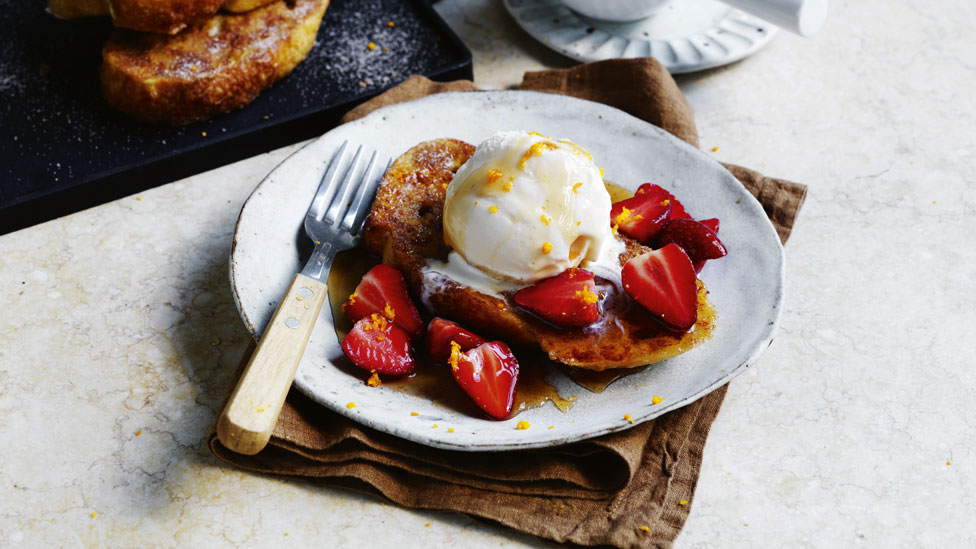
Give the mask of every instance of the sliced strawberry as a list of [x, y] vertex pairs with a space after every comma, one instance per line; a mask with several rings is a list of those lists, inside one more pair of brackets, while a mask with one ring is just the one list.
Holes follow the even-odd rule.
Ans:
[[669, 200], [671, 211], [669, 219], [673, 219], [692, 218], [692, 216], [688, 213], [680, 202], [668, 191], [660, 186], [649, 183], [644, 183], [636, 190], [635, 197], [647, 193], [655, 193], [657, 196], [663, 194], [664, 198]]
[[540, 281], [532, 286], [519, 290], [514, 296], [515, 303], [557, 326], [565, 328], [585, 327], [599, 319], [599, 297], [596, 293], [593, 273], [583, 269], [571, 268], [557, 275]]
[[426, 337], [428, 353], [431, 359], [438, 362], [446, 363], [450, 357], [452, 341], [460, 345], [460, 351], [466, 351], [488, 341], [453, 322], [436, 317], [428, 324]]
[[458, 384], [478, 406], [494, 419], [502, 419], [512, 411], [519, 372], [519, 364], [507, 345], [499, 340], [479, 345], [461, 354], [458, 344], [454, 343], [450, 359], [453, 375]]
[[702, 223], [689, 219], [677, 219], [669, 222], [663, 231], [658, 235], [657, 246], [662, 247], [673, 242], [683, 248], [693, 262], [703, 261], [727, 256], [727, 250], [714, 232]]
[[[715, 218], [708, 219], [699, 221], [702, 225], [704, 225], [713, 231], [717, 235], [719, 228], [719, 220]], [[706, 260], [701, 260], [693, 261], [693, 265], [695, 269], [696, 273], [700, 273], [706, 262]]]
[[341, 342], [341, 347], [348, 358], [357, 366], [365, 370], [381, 374], [398, 375], [413, 373], [415, 363], [411, 353], [410, 339], [409, 334], [380, 314], [374, 313], [368, 317], [358, 320], [351, 331]]
[[611, 210], [611, 225], [621, 232], [643, 243], [649, 242], [657, 235], [667, 222], [672, 208], [668, 193], [659, 187], [649, 188], [633, 197], [614, 203]]
[[704, 225], [717, 235], [719, 231], [719, 219], [715, 218], [711, 218], [709, 219], [701, 220], [698, 222]]
[[354, 322], [375, 313], [384, 315], [414, 338], [422, 334], [423, 326], [421, 318], [408, 293], [406, 283], [400, 272], [391, 266], [380, 264], [374, 267], [363, 276], [362, 280], [343, 307], [345, 314]]
[[625, 291], [646, 309], [671, 328], [684, 331], [692, 327], [697, 319], [697, 287], [695, 271], [688, 256], [681, 247], [675, 244], [669, 244], [661, 248], [630, 259], [623, 267], [621, 275]]

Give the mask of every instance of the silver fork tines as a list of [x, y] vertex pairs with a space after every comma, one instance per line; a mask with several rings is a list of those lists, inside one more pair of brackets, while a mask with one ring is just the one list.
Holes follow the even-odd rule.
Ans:
[[379, 178], [376, 172], [377, 152], [372, 152], [365, 168], [360, 169], [360, 161], [364, 151], [361, 145], [349, 162], [345, 162], [348, 142], [344, 142], [332, 158], [306, 214], [304, 225], [305, 231], [316, 244], [315, 249], [301, 273], [324, 281], [336, 253], [354, 247], [361, 238], [360, 232], [365, 221]]

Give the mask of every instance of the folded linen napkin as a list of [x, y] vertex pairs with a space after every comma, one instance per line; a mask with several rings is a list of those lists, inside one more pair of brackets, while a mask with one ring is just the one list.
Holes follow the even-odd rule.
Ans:
[[[255, 456], [238, 455], [222, 446], [214, 433], [208, 441], [218, 459], [250, 471], [306, 478], [326, 484], [368, 492], [410, 508], [459, 512], [559, 543], [627, 547], [669, 547], [675, 539], [689, 514], [708, 432], [726, 394], [725, 385], [700, 400], [628, 430], [551, 449], [497, 453], [470, 453], [435, 449], [377, 432], [318, 406], [295, 389], [290, 392], [268, 447]], [[566, 94], [611, 105], [650, 122], [697, 146], [698, 140], [691, 109], [668, 72], [652, 58], [602, 61], [569, 69], [526, 73], [520, 89]], [[764, 176], [749, 169], [728, 165], [729, 169], [762, 204], [784, 243], [807, 193], [806, 186]], [[439, 83], [420, 77], [414, 77], [349, 112], [342, 121], [352, 121], [382, 106], [445, 91], [473, 91], [478, 89], [469, 81]]]

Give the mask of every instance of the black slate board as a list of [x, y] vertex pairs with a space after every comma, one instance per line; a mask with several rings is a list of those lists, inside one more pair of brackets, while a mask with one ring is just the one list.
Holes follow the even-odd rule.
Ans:
[[[424, 0], [332, 0], [311, 52], [292, 74], [269, 89], [243, 110], [180, 128], [154, 126], [135, 122], [114, 111], [101, 97], [99, 85], [100, 50], [112, 28], [105, 18], [60, 21], [45, 12], [43, 0], [8, 2], [0, 14], [0, 129], [0, 234], [12, 231], [326, 132], [348, 108], [391, 87], [416, 73], [442, 81], [472, 77], [470, 52]], [[379, 46], [371, 52], [366, 48], [370, 40]]]

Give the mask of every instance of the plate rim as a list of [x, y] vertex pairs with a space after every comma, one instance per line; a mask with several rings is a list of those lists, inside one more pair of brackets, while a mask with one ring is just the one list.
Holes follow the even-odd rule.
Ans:
[[[555, 447], [577, 442], [581, 442], [612, 433], [625, 430], [697, 401], [725, 384], [751, 366], [771, 344], [777, 333], [781, 319], [786, 286], [784, 249], [770, 218], [763, 213], [760, 222], [774, 237], [778, 267], [776, 291], [774, 295], [774, 314], [763, 331], [762, 336], [743, 360], [700, 390], [682, 398], [671, 401], [643, 416], [634, 418], [634, 424], [625, 422], [605, 426], [597, 431], [534, 441], [515, 441], [508, 443], [455, 443], [416, 436], [411, 431], [390, 425], [372, 424], [345, 407], [328, 401], [321, 396], [304, 388], [297, 374], [294, 384], [304, 394], [318, 404], [362, 425], [421, 445], [448, 450], [485, 452], [526, 450]], [[651, 131], [725, 172], [738, 183], [743, 184], [727, 168], [700, 149], [680, 139], [663, 129], [631, 114], [606, 104], [559, 94], [526, 90], [478, 90], [442, 92], [378, 108], [361, 118], [335, 127], [309, 142], [290, 154], [274, 167], [254, 188], [243, 203], [236, 221], [228, 263], [228, 273], [234, 303], [249, 333], [256, 338], [261, 331], [247, 315], [241, 301], [234, 261], [241, 224], [248, 206], [264, 184], [270, 180], [280, 168], [323, 139], [349, 125], [365, 125], [376, 119], [381, 119], [387, 112], [448, 96], [462, 97], [473, 93], [516, 97], [520, 95], [541, 95], [594, 105], [599, 109], [608, 109], [632, 119]], [[763, 212], [762, 204], [743, 186], [741, 191]]]

